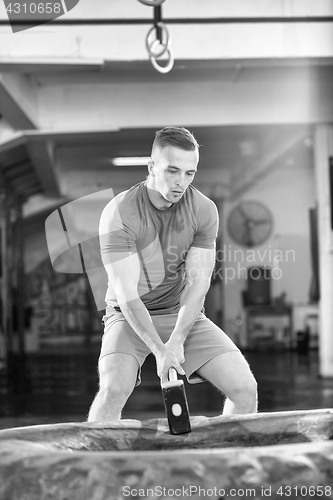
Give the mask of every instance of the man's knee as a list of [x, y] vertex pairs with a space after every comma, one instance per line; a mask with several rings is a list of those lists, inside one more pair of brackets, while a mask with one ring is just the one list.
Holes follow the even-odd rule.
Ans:
[[229, 391], [228, 397], [233, 400], [241, 399], [242, 401], [248, 400], [252, 401], [257, 399], [257, 383], [253, 375], [249, 369], [247, 374], [243, 376], [230, 386]]
[[256, 398], [257, 396], [258, 389], [258, 385], [256, 380], [251, 372], [250, 373], [246, 379], [244, 385], [245, 385], [244, 390], [251, 398]]
[[120, 398], [121, 399], [127, 399], [134, 389], [137, 375], [138, 365], [134, 358], [129, 358], [128, 363], [124, 363], [123, 357], [119, 358], [118, 356], [110, 355], [111, 356], [106, 356], [100, 360], [99, 367], [99, 382], [100, 392], [103, 393], [104, 397], [108, 399]]
[[101, 385], [99, 389], [98, 393], [100, 400], [103, 404], [111, 404], [112, 402], [116, 402], [120, 404], [124, 404], [127, 400], [131, 394], [133, 389], [120, 383], [115, 383], [110, 385]]

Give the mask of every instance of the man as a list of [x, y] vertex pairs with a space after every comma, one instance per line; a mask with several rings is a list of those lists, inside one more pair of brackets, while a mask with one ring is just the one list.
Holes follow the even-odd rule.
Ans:
[[215, 204], [191, 185], [196, 172], [199, 159], [199, 147], [193, 135], [186, 128], [166, 127], [156, 133], [146, 180], [121, 193], [108, 203], [102, 214], [100, 224], [100, 237], [102, 260], [108, 275], [109, 282], [106, 297], [107, 308], [103, 319], [105, 328], [99, 362], [100, 387], [89, 413], [88, 421], [108, 421], [120, 419], [122, 409], [135, 386], [140, 383], [141, 367], [147, 355], [152, 352], [156, 359], [157, 373], [162, 382], [168, 380], [169, 367], [175, 367], [178, 373], [186, 376], [190, 383], [209, 381], [226, 395], [223, 414], [257, 412], [257, 393], [256, 382], [243, 355], [227, 335], [205, 316], [202, 310], [215, 262], [215, 243], [218, 226], [218, 213]]

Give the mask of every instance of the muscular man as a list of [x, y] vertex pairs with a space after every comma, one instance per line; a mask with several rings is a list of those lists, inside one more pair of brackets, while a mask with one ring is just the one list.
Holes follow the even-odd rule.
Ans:
[[162, 382], [166, 381], [170, 367], [175, 367], [179, 374], [185, 375], [191, 384], [208, 380], [226, 395], [223, 414], [252, 413], [257, 411], [257, 391], [256, 382], [244, 357], [228, 336], [204, 315], [203, 308], [204, 300], [209, 288], [215, 260], [215, 243], [218, 226], [218, 212], [214, 203], [191, 185], [197, 170], [199, 158], [199, 147], [193, 135], [186, 128], [166, 127], [156, 133], [146, 180], [119, 194], [107, 204], [102, 214], [100, 224], [100, 239], [102, 259], [108, 275], [107, 308], [103, 318], [104, 328], [99, 364], [100, 387], [89, 412], [89, 421], [108, 421], [120, 419], [122, 409], [135, 386], [140, 384], [141, 367], [150, 351], [155, 356], [158, 375]]

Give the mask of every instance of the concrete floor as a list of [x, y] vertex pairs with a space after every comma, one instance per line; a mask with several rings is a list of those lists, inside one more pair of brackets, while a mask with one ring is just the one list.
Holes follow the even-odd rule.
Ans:
[[[87, 352], [74, 355], [69, 353], [28, 356], [23, 369], [12, 369], [9, 379], [1, 387], [0, 428], [5, 428], [46, 423], [69, 422], [77, 422], [84, 421], [90, 404], [97, 388], [97, 352]], [[268, 352], [268, 351], [244, 353], [258, 382], [259, 392], [259, 411], [264, 412], [305, 409], [333, 408], [333, 379], [323, 379], [319, 377], [318, 353], [315, 349], [304, 353], [293, 351]], [[143, 369], [141, 386], [135, 389], [123, 412], [123, 418], [132, 418], [143, 420], [165, 416], [160, 386], [156, 375], [154, 358], [148, 357]], [[223, 404], [223, 396], [208, 383], [193, 385], [185, 384], [191, 415], [200, 415], [212, 416], [220, 414]]]

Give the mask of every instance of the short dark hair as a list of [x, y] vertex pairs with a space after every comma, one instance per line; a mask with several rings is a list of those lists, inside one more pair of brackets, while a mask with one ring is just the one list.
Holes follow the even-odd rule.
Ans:
[[165, 147], [171, 146], [188, 151], [199, 151], [199, 145], [196, 140], [192, 133], [183, 127], [167, 126], [160, 130], [155, 133], [155, 138], [153, 144], [153, 150], [156, 146], [162, 149]]

